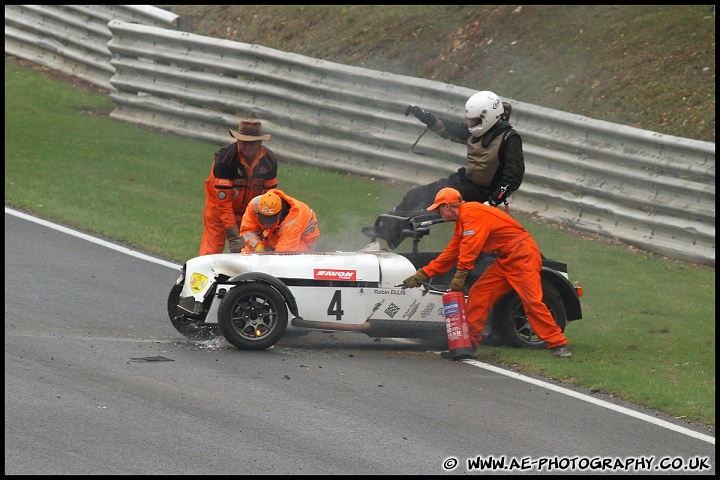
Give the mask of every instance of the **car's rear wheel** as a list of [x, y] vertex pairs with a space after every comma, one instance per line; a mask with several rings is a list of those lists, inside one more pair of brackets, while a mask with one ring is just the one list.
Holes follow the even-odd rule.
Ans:
[[218, 318], [221, 331], [227, 340], [239, 349], [254, 350], [260, 350], [268, 348], [277, 342], [286, 331], [288, 319], [288, 312], [287, 307], [281, 295], [272, 286], [262, 283], [254, 282], [237, 285], [225, 294], [219, 307]]
[[[502, 342], [512, 347], [537, 349], [546, 348], [546, 343], [537, 336], [530, 324], [521, 301], [519, 297], [515, 291], [511, 291], [499, 300], [494, 309], [493, 314], [494, 327], [500, 335]], [[549, 282], [543, 281], [543, 301], [550, 311], [557, 324], [563, 332], [568, 321], [562, 300], [555, 286]]]
[[174, 285], [169, 294], [167, 304], [168, 314], [173, 327], [181, 334], [190, 340], [201, 341], [206, 341], [221, 336], [221, 332], [219, 326], [215, 324], [205, 324], [203, 319], [185, 313], [178, 309], [179, 300], [183, 287], [182, 281], [178, 284]]

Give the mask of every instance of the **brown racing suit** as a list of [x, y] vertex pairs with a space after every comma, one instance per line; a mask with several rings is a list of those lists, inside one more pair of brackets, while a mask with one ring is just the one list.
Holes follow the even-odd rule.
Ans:
[[226, 237], [225, 229], [241, 224], [243, 215], [250, 200], [257, 196], [278, 185], [277, 170], [277, 162], [273, 152], [265, 146], [261, 146], [255, 158], [251, 159], [244, 159], [240, 152], [241, 142], [236, 142], [227, 145], [215, 153], [211, 172], [205, 182], [206, 197], [203, 221], [204, 228], [199, 255], [223, 253]]
[[448, 272], [457, 261], [457, 270], [472, 270], [479, 253], [497, 253], [497, 258], [471, 287], [468, 294], [467, 316], [470, 334], [474, 346], [480, 343], [485, 322], [492, 306], [513, 288], [521, 300], [530, 324], [537, 335], [551, 348], [566, 345], [568, 341], [544, 303], [541, 279], [542, 257], [539, 249], [529, 232], [503, 210], [477, 202], [462, 202], [459, 207], [459, 217], [455, 222], [453, 238], [441, 254], [422, 269], [430, 277]]
[[261, 197], [257, 196], [250, 202], [242, 219], [240, 230], [240, 235], [245, 241], [244, 253], [254, 251], [259, 244], [263, 244], [263, 251], [288, 252], [299, 252], [311, 250], [320, 233], [315, 213], [308, 205], [292, 197], [280, 190], [276, 189], [272, 191], [281, 198], [283, 206], [278, 218], [278, 222], [269, 228], [258, 220], [258, 204]]

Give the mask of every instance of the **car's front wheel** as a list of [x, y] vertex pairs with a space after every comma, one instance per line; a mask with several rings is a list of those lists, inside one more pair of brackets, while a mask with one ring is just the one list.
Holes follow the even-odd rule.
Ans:
[[[499, 300], [494, 308], [493, 317], [494, 326], [500, 335], [503, 343], [513, 347], [537, 349], [546, 348], [545, 342], [539, 338], [530, 324], [521, 301], [519, 297], [515, 291], [511, 291]], [[561, 297], [555, 286], [548, 282], [543, 282], [543, 301], [550, 311], [557, 324], [563, 332], [567, 322], [567, 317]]]
[[250, 282], [235, 286], [224, 296], [219, 307], [218, 318], [221, 331], [227, 340], [239, 349], [254, 350], [266, 349], [276, 343], [282, 336], [287, 328], [288, 316], [288, 310], [283, 298], [274, 288], [267, 284], [256, 282]]
[[178, 309], [178, 305], [183, 287], [182, 282], [177, 283], [179, 284], [174, 285], [169, 294], [167, 304], [168, 314], [173, 327], [181, 334], [190, 340], [199, 341], [204, 341], [219, 337], [221, 333], [218, 325], [207, 324], [200, 318], [194, 318], [194, 316], [187, 314]]

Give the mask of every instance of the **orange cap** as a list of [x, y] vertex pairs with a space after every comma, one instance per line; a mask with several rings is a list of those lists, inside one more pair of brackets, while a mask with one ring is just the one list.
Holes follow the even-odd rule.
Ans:
[[282, 200], [277, 194], [272, 191], [268, 191], [260, 197], [258, 204], [258, 218], [261, 223], [267, 226], [271, 226], [277, 223], [282, 206]]
[[438, 192], [436, 196], [433, 204], [427, 208], [428, 211], [432, 211], [438, 208], [440, 205], [448, 203], [459, 203], [463, 201], [461, 195], [459, 191], [453, 188], [449, 187], [445, 187]]

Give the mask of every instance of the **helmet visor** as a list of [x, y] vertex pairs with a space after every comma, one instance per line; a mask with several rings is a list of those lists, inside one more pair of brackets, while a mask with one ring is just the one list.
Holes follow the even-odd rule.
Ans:
[[466, 121], [469, 128], [476, 127], [474, 126], [482, 125], [483, 121], [483, 117], [479, 117], [477, 118], [467, 118]]

